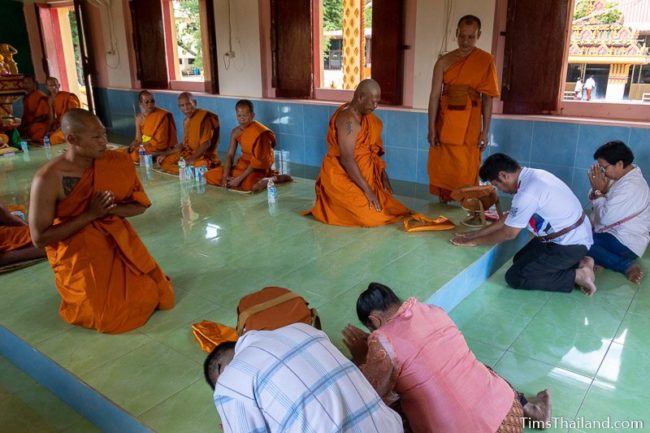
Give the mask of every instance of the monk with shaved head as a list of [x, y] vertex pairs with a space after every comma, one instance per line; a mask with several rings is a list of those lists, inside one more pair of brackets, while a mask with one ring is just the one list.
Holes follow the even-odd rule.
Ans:
[[136, 131], [135, 136], [128, 149], [132, 159], [135, 163], [139, 163], [139, 147], [143, 146], [146, 154], [151, 155], [155, 159], [160, 155], [168, 150], [173, 149], [178, 142], [177, 137], [177, 130], [172, 113], [156, 106], [154, 95], [146, 89], [139, 93], [139, 100], [140, 112], [135, 117], [135, 127]]
[[324, 159], [316, 185], [316, 202], [313, 208], [307, 212], [323, 223], [336, 225], [369, 227], [378, 226], [395, 222], [410, 214], [409, 210], [400, 202], [393, 197], [392, 189], [385, 169], [386, 164], [381, 157], [384, 151], [381, 137], [382, 121], [372, 113], [377, 107], [381, 94], [381, 89], [377, 82], [371, 79], [367, 79], [360, 82], [354, 94], [352, 101], [341, 106], [330, 119], [327, 137], [328, 151]]
[[38, 89], [36, 80], [30, 76], [23, 77], [23, 89], [27, 92], [23, 98], [23, 113], [21, 121], [20, 131], [21, 137], [36, 142], [42, 142], [45, 135], [48, 131], [50, 120], [50, 111], [48, 103], [48, 97]]
[[187, 166], [204, 167], [211, 169], [221, 165], [217, 152], [220, 126], [218, 116], [211, 112], [197, 108], [197, 103], [193, 95], [188, 92], [183, 92], [177, 97], [180, 110], [185, 116], [183, 128], [183, 140], [174, 147], [158, 155], [157, 161], [163, 171], [174, 174], [178, 174], [178, 165], [180, 158], [183, 158]]
[[75, 94], [60, 90], [60, 84], [57, 78], [49, 76], [46, 80], [46, 84], [49, 94], [48, 102], [50, 110], [49, 128], [50, 140], [52, 145], [65, 143], [65, 138], [60, 126], [61, 119], [66, 112], [73, 108], [80, 108], [81, 104], [79, 99]]
[[151, 204], [137, 176], [132, 162], [126, 153], [107, 150], [106, 130], [98, 118], [90, 112], [80, 109], [72, 109], [62, 117], [61, 128], [69, 147], [64, 154], [50, 161], [38, 170], [32, 182], [29, 221], [33, 243], [38, 247], [44, 247], [55, 275], [56, 285], [62, 299], [59, 313], [66, 322], [108, 333], [120, 333], [134, 329], [144, 324], [155, 309], [171, 309], [174, 304], [174, 293], [170, 282], [153, 259], [127, 219], [142, 214]]

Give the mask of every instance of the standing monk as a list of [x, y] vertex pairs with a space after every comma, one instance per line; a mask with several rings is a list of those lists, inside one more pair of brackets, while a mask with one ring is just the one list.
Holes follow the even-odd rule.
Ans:
[[33, 246], [28, 225], [21, 219], [14, 215], [0, 204], [0, 267], [18, 262], [39, 258], [44, 256], [43, 249]]
[[54, 272], [57, 287], [62, 299], [59, 313], [66, 322], [108, 333], [120, 333], [134, 329], [144, 324], [155, 309], [171, 309], [174, 304], [174, 294], [170, 280], [165, 276], [126, 218], [142, 214], [151, 203], [144, 191], [129, 157], [123, 152], [106, 150], [107, 141], [105, 128], [96, 116], [82, 109], [72, 109], [62, 117], [62, 127], [68, 146], [65, 154], [45, 164], [36, 174], [32, 183], [29, 221], [34, 244], [45, 249]]
[[381, 90], [377, 82], [371, 79], [367, 79], [360, 82], [354, 94], [352, 101], [339, 107], [330, 120], [327, 138], [328, 152], [324, 159], [316, 185], [316, 204], [307, 214], [311, 213], [316, 219], [324, 223], [333, 225], [370, 227], [383, 225], [395, 222], [410, 214], [409, 210], [400, 202], [393, 197], [392, 190], [385, 168], [386, 164], [381, 158], [384, 153], [381, 137], [382, 121], [372, 113], [377, 107], [380, 98]]
[[174, 174], [178, 174], [178, 163], [181, 157], [185, 160], [187, 166], [205, 166], [210, 169], [220, 165], [217, 150], [219, 138], [219, 120], [216, 114], [196, 107], [196, 100], [190, 92], [183, 92], [178, 96], [179, 108], [185, 116], [183, 142], [170, 149], [160, 153], [157, 160], [162, 170]]
[[61, 119], [66, 112], [73, 108], [80, 108], [80, 102], [78, 97], [72, 93], [64, 91], [60, 91], [60, 84], [57, 78], [51, 77], [47, 77], [46, 83], [49, 93], [48, 103], [50, 108], [50, 118], [49, 131], [51, 144], [61, 144], [65, 142], [64, 135], [60, 128]]
[[[279, 183], [291, 181], [291, 177], [287, 175], [279, 175], [271, 169], [274, 159], [274, 151], [276, 140], [274, 133], [264, 125], [254, 120], [255, 115], [253, 105], [250, 100], [240, 100], [235, 105], [237, 120], [239, 125], [232, 130], [228, 153], [224, 167], [218, 167], [208, 171], [205, 175], [207, 183], [224, 187], [247, 191], [259, 192], [266, 189], [269, 178], [273, 177], [274, 183]], [[241, 145], [242, 154], [233, 168], [233, 164], [238, 145]]]
[[171, 113], [156, 106], [154, 96], [148, 90], [144, 90], [139, 93], [139, 104], [141, 112], [135, 116], [135, 123], [136, 131], [134, 140], [131, 143], [128, 150], [134, 163], [139, 163], [139, 146], [143, 145], [146, 153], [151, 155], [154, 159], [163, 152], [174, 148], [178, 142], [177, 137], [177, 131], [173, 117]]
[[35, 142], [42, 142], [45, 135], [49, 128], [50, 110], [48, 102], [48, 98], [44, 93], [37, 89], [37, 84], [32, 76], [25, 76], [23, 79], [23, 87], [26, 93], [23, 99], [23, 114], [20, 129], [21, 136]]
[[456, 34], [459, 48], [443, 56], [435, 64], [428, 110], [429, 126], [428, 139], [430, 146], [429, 150], [428, 169], [431, 193], [439, 196], [441, 202], [451, 201], [451, 191], [460, 187], [477, 185], [481, 154], [487, 145], [492, 112], [492, 98], [499, 95], [495, 64], [492, 55], [474, 46], [481, 35], [481, 21], [476, 17], [468, 14], [459, 20]]

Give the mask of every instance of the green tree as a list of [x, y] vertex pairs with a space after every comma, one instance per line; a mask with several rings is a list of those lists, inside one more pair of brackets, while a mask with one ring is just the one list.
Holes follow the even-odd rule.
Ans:
[[200, 13], [198, 0], [184, 0], [182, 1], [174, 1], [174, 9], [176, 13], [176, 31], [177, 44], [187, 52], [195, 57], [193, 66], [199, 68], [203, 68], [202, 43], [202, 39], [200, 25]]
[[[604, 24], [611, 24], [621, 22], [623, 17], [621, 11], [617, 9], [617, 3], [613, 2], [606, 2], [604, 10], [600, 13], [596, 13], [593, 17], [597, 22]], [[577, 0], [574, 12], [574, 21], [579, 20], [594, 14], [593, 0]]]
[[325, 30], [342, 30], [342, 0], [323, 0], [323, 26]]

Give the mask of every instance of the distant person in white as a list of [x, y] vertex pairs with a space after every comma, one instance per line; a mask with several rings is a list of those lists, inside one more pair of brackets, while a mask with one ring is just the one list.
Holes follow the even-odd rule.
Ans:
[[583, 83], [580, 77], [579, 77], [576, 82], [574, 90], [575, 95], [575, 99], [580, 100], [582, 99], [583, 87]]
[[590, 101], [592, 97], [592, 93], [596, 86], [596, 83], [592, 75], [586, 80], [584, 84], [584, 88], [586, 89], [586, 97], [587, 101]]
[[594, 154], [596, 162], [589, 171], [589, 179], [591, 186], [589, 197], [593, 209], [591, 220], [594, 227], [594, 243], [588, 254], [594, 259], [597, 265], [625, 274], [630, 281], [640, 285], [645, 273], [635, 260], [643, 255], [650, 240], [650, 190], [640, 168], [633, 164], [634, 154], [622, 141], [611, 141], [598, 148]]
[[536, 236], [513, 257], [513, 264], [506, 273], [505, 278], [508, 285], [516, 289], [540, 290], [562, 292], [571, 292], [576, 285], [589, 296], [596, 292], [594, 269], [594, 260], [586, 255], [593, 242], [591, 226], [579, 200], [566, 184], [552, 174], [544, 170], [522, 167], [513, 158], [501, 153], [496, 153], [487, 158], [479, 170], [480, 180], [487, 181], [500, 190], [514, 195], [510, 211], [506, 217], [478, 231], [456, 234], [450, 241], [453, 245], [472, 246], [486, 244], [496, 244], [516, 238], [522, 229], [527, 228]]
[[325, 333], [303, 323], [297, 323], [272, 331], [249, 331], [235, 343], [227, 342], [216, 347], [204, 363], [205, 378], [214, 390], [213, 398], [220, 416], [224, 433], [403, 433], [402, 418], [387, 406], [358, 368], [333, 345]]

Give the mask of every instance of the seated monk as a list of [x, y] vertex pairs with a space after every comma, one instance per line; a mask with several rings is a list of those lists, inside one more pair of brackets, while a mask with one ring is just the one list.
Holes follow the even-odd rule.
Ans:
[[185, 160], [186, 165], [196, 167], [205, 166], [210, 169], [220, 165], [217, 150], [219, 138], [219, 120], [216, 114], [196, 107], [196, 100], [190, 92], [182, 92], [178, 98], [180, 111], [185, 115], [183, 142], [159, 154], [157, 161], [163, 171], [174, 174], [178, 174], [178, 163], [181, 157]]
[[[236, 114], [239, 125], [232, 130], [227, 158], [223, 167], [218, 167], [206, 172], [205, 176], [207, 183], [224, 187], [247, 191], [259, 192], [266, 189], [269, 178], [273, 177], [274, 184], [291, 181], [291, 177], [287, 175], [279, 175], [271, 169], [274, 159], [274, 149], [276, 142], [275, 136], [271, 130], [259, 122], [254, 120], [255, 115], [252, 102], [248, 100], [239, 100], [236, 105]], [[233, 164], [238, 144], [241, 144], [242, 154], [233, 168]]]
[[46, 163], [36, 174], [32, 182], [29, 221], [34, 244], [45, 249], [54, 272], [56, 285], [62, 299], [59, 313], [66, 322], [108, 333], [120, 333], [134, 329], [144, 324], [156, 309], [171, 309], [174, 304], [174, 294], [170, 280], [163, 273], [126, 218], [142, 214], [151, 204], [136, 174], [132, 161], [124, 152], [107, 150], [106, 130], [96, 116], [82, 109], [72, 109], [63, 116], [62, 127], [68, 146], [66, 153]]
[[154, 96], [149, 91], [144, 90], [139, 93], [139, 104], [141, 112], [135, 116], [135, 123], [136, 131], [134, 140], [131, 143], [128, 150], [134, 163], [139, 163], [139, 146], [143, 145], [146, 153], [150, 155], [155, 159], [163, 152], [175, 147], [178, 142], [177, 137], [177, 131], [174, 120], [173, 115], [169, 112], [156, 106]]
[[72, 93], [64, 91], [60, 91], [60, 84], [57, 78], [53, 77], [49, 77], [45, 80], [50, 95], [48, 99], [48, 103], [50, 108], [50, 122], [49, 126], [50, 142], [53, 145], [65, 143], [64, 135], [60, 128], [60, 122], [63, 115], [69, 110], [73, 108], [80, 108], [80, 102], [78, 97]]
[[23, 87], [26, 93], [23, 99], [23, 114], [20, 129], [21, 137], [28, 139], [35, 142], [42, 142], [44, 137], [48, 130], [50, 118], [50, 110], [48, 102], [48, 98], [44, 93], [37, 89], [37, 84], [32, 76], [25, 76], [23, 79]]
[[411, 213], [405, 206], [393, 197], [392, 190], [385, 168], [385, 163], [381, 158], [384, 152], [381, 137], [382, 121], [372, 113], [377, 107], [381, 91], [377, 82], [371, 79], [367, 79], [360, 82], [350, 103], [342, 105], [334, 114], [330, 120], [327, 138], [328, 152], [324, 159], [316, 185], [316, 204], [309, 212], [320, 222], [334, 225], [372, 227], [396, 222]]
[[34, 246], [32, 242], [28, 225], [23, 220], [9, 212], [6, 208], [0, 205], [0, 266], [2, 266], [43, 257], [45, 254], [43, 250]]

